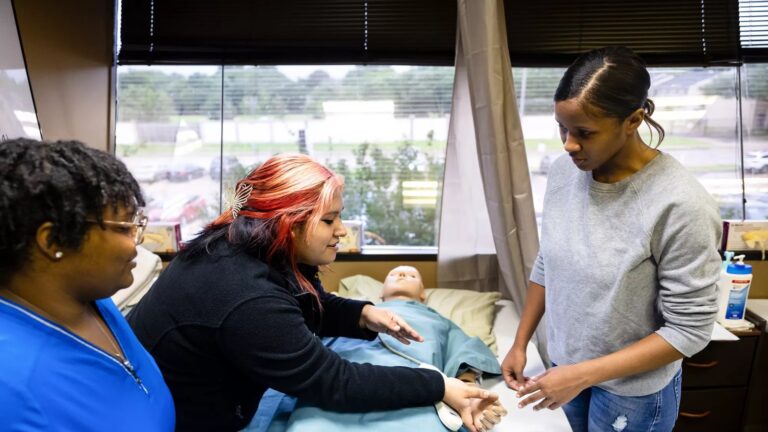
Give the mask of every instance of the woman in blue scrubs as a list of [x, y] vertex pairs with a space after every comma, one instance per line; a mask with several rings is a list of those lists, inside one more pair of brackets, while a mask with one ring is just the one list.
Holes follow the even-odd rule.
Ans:
[[18, 431], [38, 430], [117, 431], [173, 431], [175, 424], [174, 406], [170, 393], [155, 362], [138, 341], [109, 297], [132, 283], [137, 244], [141, 242], [146, 219], [139, 208], [144, 202], [138, 185], [122, 163], [106, 153], [89, 148], [76, 141], [50, 143], [16, 138], [0, 145], [0, 336], [0, 429]]

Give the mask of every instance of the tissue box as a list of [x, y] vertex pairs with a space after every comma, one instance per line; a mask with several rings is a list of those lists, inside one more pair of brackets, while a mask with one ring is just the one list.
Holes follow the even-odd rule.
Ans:
[[737, 251], [760, 250], [768, 249], [768, 220], [723, 220], [723, 233], [721, 243], [721, 251]]
[[358, 253], [362, 252], [364, 236], [363, 221], [347, 220], [342, 221], [347, 230], [347, 235], [340, 238], [338, 251], [346, 253]]
[[173, 222], [149, 222], [144, 232], [144, 239], [142, 243], [143, 247], [152, 252], [159, 253], [173, 253], [178, 252], [181, 241], [181, 233], [180, 224]]

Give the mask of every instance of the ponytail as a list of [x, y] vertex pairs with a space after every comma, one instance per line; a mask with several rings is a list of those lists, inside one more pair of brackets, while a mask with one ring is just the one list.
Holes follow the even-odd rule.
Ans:
[[648, 126], [651, 137], [651, 143], [653, 140], [653, 130], [656, 130], [658, 138], [656, 146], [653, 148], [658, 148], [665, 136], [665, 132], [662, 126], [657, 122], [651, 118], [651, 116], [655, 110], [655, 103], [650, 99], [646, 99], [642, 106], [644, 113], [644, 120]]

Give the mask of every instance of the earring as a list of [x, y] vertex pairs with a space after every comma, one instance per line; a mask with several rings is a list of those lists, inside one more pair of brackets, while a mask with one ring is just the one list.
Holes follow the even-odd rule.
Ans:
[[54, 254], [54, 258], [58, 260], [61, 259], [64, 255], [62, 251], [56, 251]]

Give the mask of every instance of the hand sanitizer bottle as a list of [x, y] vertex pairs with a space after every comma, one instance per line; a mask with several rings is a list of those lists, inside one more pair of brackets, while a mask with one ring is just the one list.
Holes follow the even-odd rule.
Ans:
[[720, 324], [727, 328], [735, 328], [742, 327], [747, 323], [744, 319], [748, 294], [752, 279], [752, 266], [743, 262], [744, 255], [733, 256], [734, 262], [727, 265], [721, 274], [719, 282], [719, 289], [718, 300], [719, 308], [717, 319]]

